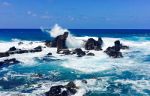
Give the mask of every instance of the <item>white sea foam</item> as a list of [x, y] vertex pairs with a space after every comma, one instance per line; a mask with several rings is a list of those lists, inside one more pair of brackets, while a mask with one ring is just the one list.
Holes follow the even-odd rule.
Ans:
[[[56, 54], [56, 48], [47, 48], [49, 47], [44, 48], [45, 46], [43, 42], [35, 41], [31, 43], [31, 41], [27, 41], [17, 40], [16, 39], [10, 42], [0, 42], [0, 52], [4, 52], [8, 50], [10, 47], [15, 46], [16, 48], [23, 49], [32, 49], [38, 46], [42, 46], [43, 47], [43, 51], [42, 52], [32, 53], [18, 54], [12, 55], [8, 57], [0, 58], [0, 62], [1, 61], [8, 58], [15, 58], [23, 63], [20, 64], [23, 66], [33, 66], [37, 64], [35, 59], [33, 58], [37, 57], [41, 58], [45, 56], [47, 53], [51, 52], [55, 58], [63, 60], [65, 60], [60, 62], [61, 64], [57, 66], [76, 70], [85, 74], [90, 74], [94, 72], [101, 72], [115, 69], [116, 72], [119, 76], [122, 72], [123, 71], [127, 71], [127, 70], [135, 72], [136, 74], [148, 76], [149, 78], [150, 70], [149, 72], [150, 67], [149, 62], [147, 63], [143, 62], [141, 63], [142, 58], [141, 56], [150, 54], [150, 47], [147, 45], [150, 45], [150, 41], [135, 41], [127, 40], [119, 38], [113, 38], [103, 37], [104, 44], [103, 46], [103, 50], [110, 46], [113, 46], [115, 40], [119, 40], [125, 45], [131, 46], [129, 50], [120, 50], [123, 52], [124, 58], [114, 59], [109, 57], [102, 51], [89, 51], [95, 54], [95, 56], [91, 57], [92, 56], [77, 57], [76, 55], [72, 55], [62, 56], [60, 54]], [[89, 84], [85, 85], [79, 80], [74, 81], [76, 82], [76, 83], [80, 88], [76, 94], [73, 96], [83, 96], [87, 91], [91, 91], [96, 90], [107, 91], [106, 86], [108, 86], [108, 84], [107, 79], [98, 80], [94, 79], [87, 79], [88, 83]], [[134, 80], [136, 81], [130, 80], [118, 80], [114, 82], [120, 82], [124, 84], [132, 84], [132, 88], [138, 91], [138, 92], [142, 92], [145, 94], [142, 90], [146, 89], [150, 90], [150, 84], [149, 80], [146, 80], [142, 79], [144, 80]], [[92, 38], [87, 36], [83, 37], [76, 37], [74, 36], [70, 33], [67, 40], [67, 46], [69, 46], [70, 50], [74, 49], [75, 48], [83, 48], [84, 43], [88, 38]], [[61, 82], [41, 82], [41, 87], [32, 92], [32, 96], [39, 94], [41, 94], [49, 90], [50, 87], [54, 85], [62, 84], [66, 84], [68, 82], [64, 81], [59, 81]], [[51, 31], [47, 31], [49, 32], [51, 37], [55, 37], [62, 34], [66, 31], [69, 31], [66, 29], [64, 29], [57, 25], [55, 25], [55, 26]], [[27, 96], [31, 96], [31, 94], [27, 93], [25, 94], [17, 92], [2, 92], [1, 91], [0, 96], [12, 96], [12, 94], [21, 94]], [[0, 79], [9, 80], [8, 77], [10, 75], [15, 77], [16, 76], [22, 76], [21, 74], [17, 75], [13, 73], [9, 72], [8, 72], [5, 77]], [[0, 71], [1, 72], [3, 72], [8, 70], [9, 69], [5, 68]], [[141, 52], [140, 54], [134, 53], [131, 52], [137, 51]], [[132, 58], [131, 59], [130, 55], [136, 55], [136, 57]], [[21, 41], [24, 43], [21, 45], [17, 45]], [[96, 37], [91, 37], [97, 40], [98, 38]], [[36, 87], [40, 84], [38, 84], [33, 87]], [[30, 77], [29, 73], [27, 77]]]
[[144, 96], [149, 96], [149, 94], [144, 92], [144, 90], [150, 90], [150, 80], [146, 80], [142, 79], [144, 80], [117, 80], [114, 82], [118, 82], [122, 84], [131, 84], [132, 89], [136, 90], [139, 94], [140, 93], [144, 94]]
[[[25, 96], [45, 96], [44, 93], [48, 91], [49, 91], [49, 90], [52, 86], [61, 85], [65, 85], [69, 82], [63, 81], [54, 82], [48, 81], [41, 81], [43, 82], [38, 82], [38, 84], [37, 84], [30, 85], [30, 87], [26, 89], [37, 89], [32, 91], [34, 92], [30, 93], [22, 93], [13, 91], [5, 92], [2, 91], [0, 94], [0, 96], [19, 96], [17, 95], [22, 96], [22, 95]], [[75, 80], [74, 82], [78, 88], [77, 91], [78, 92], [74, 95], [71, 96], [81, 96], [85, 95], [88, 91], [94, 91], [92, 90], [101, 91], [106, 91], [106, 87], [108, 86], [107, 80], [109, 79], [107, 78], [101, 78], [97, 79], [86, 79], [87, 83], [88, 84], [83, 83], [82, 80]], [[19, 86], [21, 87], [17, 87], [19, 88], [23, 88], [25, 86]]]
[[81, 40], [76, 39], [76, 38], [73, 34], [72, 35], [68, 29], [63, 28], [57, 24], [55, 24], [53, 28], [50, 30], [43, 30], [42, 28], [42, 31], [47, 32], [51, 35], [49, 36], [54, 38], [58, 36], [59, 35], [63, 35], [65, 31], [66, 32], [69, 32], [69, 35], [66, 41], [67, 47], [72, 48], [78, 48], [83, 47], [84, 42]]

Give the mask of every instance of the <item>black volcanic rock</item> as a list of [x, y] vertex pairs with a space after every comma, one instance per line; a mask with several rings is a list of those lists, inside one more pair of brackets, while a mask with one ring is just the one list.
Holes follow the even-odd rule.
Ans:
[[36, 47], [33, 49], [29, 51], [34, 53], [35, 52], [41, 52], [42, 51], [42, 47], [40, 46]]
[[0, 58], [3, 57], [8, 57], [9, 55], [9, 53], [7, 52], [2, 52], [4, 53], [0, 53]]
[[51, 56], [52, 54], [53, 53], [48, 53], [47, 56]]
[[74, 53], [77, 54], [78, 57], [81, 57], [86, 55], [87, 54], [83, 51], [82, 50], [81, 48], [78, 48], [74, 50]]
[[117, 40], [114, 42], [114, 46], [110, 47], [107, 48], [104, 52], [111, 57], [115, 58], [119, 58], [123, 57], [122, 53], [119, 51], [122, 49], [129, 49], [129, 47], [121, 44], [119, 40]]
[[111, 57], [115, 58], [119, 58], [123, 57], [121, 52], [120, 51], [116, 51], [115, 47], [108, 47], [104, 52]]
[[51, 47], [57, 47], [57, 53], [58, 53], [64, 49], [67, 49], [66, 42], [66, 40], [68, 36], [68, 32], [66, 32], [62, 35], [60, 35], [55, 38], [54, 39], [51, 44]]
[[11, 47], [8, 51], [4, 52], [1, 52], [0, 54], [0, 58], [3, 57], [7, 57], [13, 54], [19, 54], [28, 53], [41, 52], [42, 51], [42, 47], [40, 46], [36, 47], [35, 48], [30, 50], [26, 50], [18, 49], [14, 47]]
[[95, 56], [95, 54], [93, 53], [87, 53], [87, 56]]
[[62, 85], [52, 86], [49, 91], [44, 94], [47, 96], [69, 96], [73, 95], [77, 92], [77, 88], [78, 89], [74, 83], [75, 82], [70, 82], [66, 85]]
[[93, 38], [89, 38], [86, 43], [85, 45], [85, 49], [88, 50], [98, 50], [96, 51], [102, 50], [102, 47], [103, 41], [99, 36], [98, 41], [94, 40]]
[[7, 51], [16, 51], [18, 49], [14, 47], [14, 46], [12, 47]]

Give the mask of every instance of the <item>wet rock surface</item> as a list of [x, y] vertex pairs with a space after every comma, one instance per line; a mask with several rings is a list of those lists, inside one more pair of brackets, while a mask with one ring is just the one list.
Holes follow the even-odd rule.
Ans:
[[129, 49], [129, 47], [121, 44], [119, 40], [118, 40], [114, 42], [114, 46], [110, 47], [107, 48], [104, 52], [111, 57], [116, 58], [122, 58], [123, 57], [122, 52], [119, 51], [122, 49]]
[[0, 58], [3, 57], [7, 57], [13, 54], [19, 54], [28, 53], [41, 52], [42, 51], [42, 47], [40, 46], [36, 47], [34, 49], [28, 50], [16, 49], [18, 48], [14, 47], [9, 48], [9, 50], [5, 52], [1, 52], [0, 54]]
[[89, 38], [86, 43], [85, 45], [85, 49], [88, 50], [98, 50], [96, 51], [102, 50], [103, 40], [100, 38], [99, 37], [97, 42], [95, 39], [91, 38]]
[[74, 82], [70, 82], [66, 85], [62, 85], [52, 86], [49, 91], [44, 94], [47, 96], [69, 96], [73, 95], [77, 92], [78, 86], [77, 88]]

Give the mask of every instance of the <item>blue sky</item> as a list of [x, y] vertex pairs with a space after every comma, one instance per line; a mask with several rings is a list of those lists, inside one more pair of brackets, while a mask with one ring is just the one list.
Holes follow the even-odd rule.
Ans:
[[0, 0], [0, 28], [39, 28], [42, 26], [46, 28], [48, 28], [52, 27], [56, 23], [64, 27], [69, 28], [80, 29], [78, 28], [87, 29], [138, 29], [150, 29], [150, 0]]

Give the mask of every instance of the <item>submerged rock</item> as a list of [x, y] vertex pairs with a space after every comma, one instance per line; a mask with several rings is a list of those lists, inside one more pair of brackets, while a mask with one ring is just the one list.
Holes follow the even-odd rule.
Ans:
[[10, 59], [7, 59], [3, 61], [0, 62], [0, 67], [5, 66], [7, 66], [17, 64], [21, 62], [19, 61], [14, 58]]

